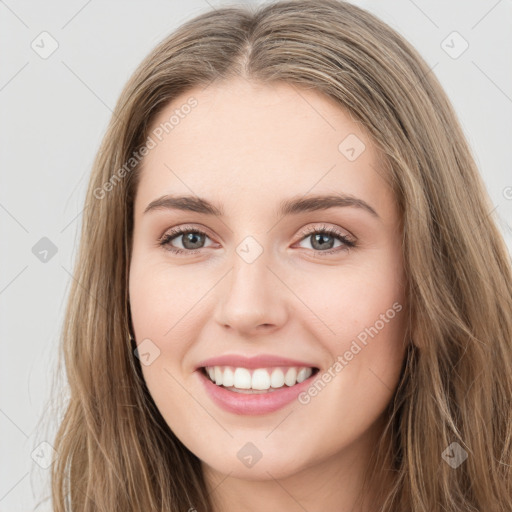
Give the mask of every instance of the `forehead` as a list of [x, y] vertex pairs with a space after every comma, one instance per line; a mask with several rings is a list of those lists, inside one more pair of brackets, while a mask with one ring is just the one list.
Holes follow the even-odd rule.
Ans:
[[283, 198], [311, 193], [343, 193], [363, 197], [378, 210], [389, 210], [392, 199], [380, 169], [378, 153], [363, 127], [332, 99], [313, 90], [307, 90], [285, 83], [270, 85], [255, 84], [240, 78], [190, 90], [174, 99], [154, 120], [149, 133], [155, 145], [144, 158], [136, 203], [136, 213], [140, 215], [149, 202], [164, 194], [190, 194], [221, 201], [230, 210], [272, 208], [272, 203], [280, 202]]

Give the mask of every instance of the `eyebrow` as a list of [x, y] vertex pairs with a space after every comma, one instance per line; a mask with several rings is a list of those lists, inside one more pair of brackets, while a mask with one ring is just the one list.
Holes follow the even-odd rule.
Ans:
[[[362, 209], [368, 212], [376, 218], [380, 218], [376, 210], [363, 200], [353, 196], [339, 193], [331, 195], [315, 195], [288, 199], [281, 202], [277, 210], [278, 216], [295, 215], [306, 212], [325, 210], [337, 207], [353, 207]], [[181, 210], [222, 217], [225, 214], [223, 208], [214, 204], [207, 200], [196, 196], [181, 196], [165, 195], [152, 201], [144, 210], [144, 214], [156, 210]]]

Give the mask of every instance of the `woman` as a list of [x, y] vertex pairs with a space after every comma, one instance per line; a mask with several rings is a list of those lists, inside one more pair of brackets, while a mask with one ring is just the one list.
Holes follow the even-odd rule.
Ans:
[[512, 511], [512, 280], [509, 255], [490, 212], [492, 207], [452, 107], [433, 74], [417, 52], [394, 31], [364, 10], [336, 0], [276, 2], [252, 12], [243, 8], [217, 9], [185, 23], [146, 57], [121, 94], [90, 179], [76, 271], [81, 282], [71, 289], [63, 333], [63, 351], [71, 396], [55, 442], [52, 489], [55, 511], [130, 510], [179, 511], [271, 510], [410, 511]]

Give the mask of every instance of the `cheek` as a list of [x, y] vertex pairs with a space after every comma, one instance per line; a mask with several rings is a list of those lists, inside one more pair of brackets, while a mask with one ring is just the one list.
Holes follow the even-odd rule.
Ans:
[[171, 270], [168, 265], [159, 261], [153, 261], [149, 258], [135, 258], [131, 263], [129, 285], [130, 303], [133, 323], [137, 340], [154, 337], [160, 343], [168, 343], [177, 338], [186, 339], [182, 334], [191, 332], [190, 319], [194, 317], [193, 306], [204, 292], [199, 280], [185, 270], [177, 269]]
[[[134, 258], [131, 262], [129, 284], [130, 306], [134, 332], [140, 357], [143, 376], [149, 391], [157, 407], [165, 419], [174, 418], [169, 424], [174, 428], [180, 429], [182, 424], [194, 424], [182, 407], [191, 399], [181, 384], [183, 370], [182, 363], [187, 352], [189, 341], [195, 337], [196, 324], [192, 310], [187, 315], [189, 299], [184, 295], [193, 295], [188, 285], [190, 281], [182, 273], [174, 271], [172, 273], [158, 262], [152, 262], [150, 258]], [[144, 357], [149, 352], [149, 358]]]
[[324, 280], [324, 287], [315, 282], [309, 283], [308, 305], [322, 321], [314, 329], [314, 336], [330, 356], [329, 365], [298, 401], [304, 407], [298, 409], [307, 423], [309, 417], [324, 417], [314, 451], [325, 454], [332, 450], [340, 449], [366, 431], [377, 419], [391, 399], [398, 383], [401, 368], [405, 351], [404, 340], [405, 312], [403, 291], [399, 274], [376, 266], [372, 268], [333, 273], [332, 279]]
[[166, 418], [172, 417], [172, 410], [179, 406], [179, 400], [183, 400], [182, 390], [179, 384], [182, 362], [187, 350], [187, 342], [194, 327], [190, 322], [189, 316], [182, 311], [183, 298], [177, 290], [177, 279], [171, 279], [159, 265], [152, 265], [146, 259], [142, 265], [135, 259], [130, 269], [129, 291], [132, 322], [143, 376], [149, 391], [158, 408]]
[[[348, 407], [361, 408], [362, 403], [366, 403], [365, 414], [374, 409], [380, 409], [389, 398], [397, 382], [405, 351], [404, 336], [406, 320], [404, 291], [400, 263], [400, 259], [382, 258], [359, 268], [338, 269], [321, 281], [311, 280], [301, 293], [308, 298], [308, 305], [315, 314], [308, 327], [315, 325], [313, 335], [330, 355], [332, 362], [338, 361], [337, 367], [331, 367], [331, 374], [337, 376], [329, 380], [329, 391], [316, 403], [345, 402]], [[350, 396], [344, 395], [348, 389], [353, 389]], [[317, 323], [316, 318], [322, 319]]]
[[400, 268], [395, 261], [388, 261], [389, 265], [376, 261], [371, 264], [358, 267], [352, 266], [330, 269], [322, 274], [310, 277], [298, 276], [295, 288], [299, 297], [304, 297], [304, 301], [310, 311], [306, 317], [319, 326], [316, 335], [329, 344], [332, 352], [343, 348], [346, 343], [357, 337], [364, 342], [365, 336], [370, 336], [369, 331], [374, 333], [375, 329], [391, 334], [400, 331], [404, 297]]

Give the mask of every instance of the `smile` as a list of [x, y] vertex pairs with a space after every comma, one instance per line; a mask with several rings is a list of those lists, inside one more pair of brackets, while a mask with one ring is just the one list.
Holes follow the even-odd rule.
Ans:
[[285, 386], [291, 387], [306, 380], [319, 370], [317, 368], [307, 367], [274, 367], [251, 369], [242, 367], [222, 366], [210, 366], [202, 368], [204, 374], [214, 383], [231, 391], [249, 394], [258, 393], [272, 392]]
[[208, 366], [199, 368], [195, 373], [199, 376], [207, 396], [218, 406], [225, 411], [239, 415], [258, 415], [271, 413], [281, 409], [295, 401], [300, 393], [308, 388], [319, 371], [319, 368], [307, 367], [268, 367], [251, 369], [242, 367], [220, 366]]

